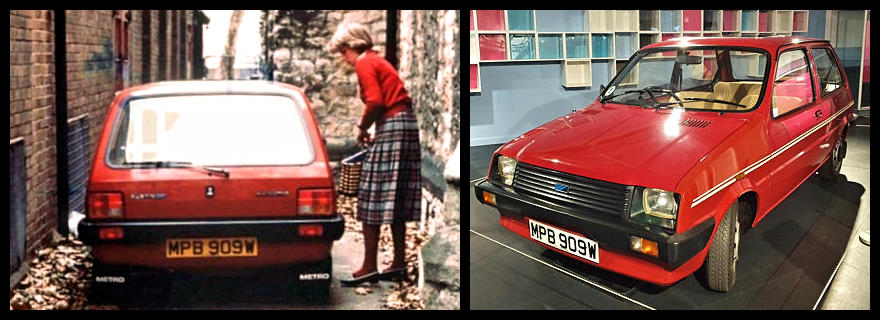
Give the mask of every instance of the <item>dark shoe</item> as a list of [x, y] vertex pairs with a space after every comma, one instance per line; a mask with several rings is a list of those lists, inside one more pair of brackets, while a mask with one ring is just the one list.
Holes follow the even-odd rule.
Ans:
[[355, 286], [361, 283], [365, 282], [378, 283], [381, 274], [377, 272], [373, 272], [356, 278], [344, 279], [340, 279], [342, 286]]
[[407, 272], [406, 267], [402, 268], [391, 269], [385, 270], [380, 273], [381, 280], [397, 281], [405, 279]]

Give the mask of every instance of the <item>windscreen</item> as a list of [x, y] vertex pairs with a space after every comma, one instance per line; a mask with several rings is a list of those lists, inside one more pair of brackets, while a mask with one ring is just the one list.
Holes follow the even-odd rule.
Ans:
[[622, 69], [620, 73], [609, 85], [602, 98], [603, 102], [642, 106], [656, 106], [677, 107], [696, 110], [746, 111], [757, 107], [765, 81], [765, 72], [767, 64], [767, 54], [743, 48], [717, 47], [669, 47], [640, 52]]
[[117, 167], [149, 162], [188, 162], [195, 165], [234, 166], [263, 165], [298, 165], [310, 163], [314, 160], [314, 151], [302, 113], [301, 101], [294, 101], [290, 97], [266, 95], [193, 95], [144, 98], [132, 100], [122, 107], [115, 128], [116, 135], [109, 150], [109, 162]]

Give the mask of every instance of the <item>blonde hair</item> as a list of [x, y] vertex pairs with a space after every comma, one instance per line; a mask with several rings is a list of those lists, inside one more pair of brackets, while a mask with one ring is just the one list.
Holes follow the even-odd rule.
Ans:
[[338, 26], [337, 30], [328, 43], [327, 48], [332, 54], [340, 51], [341, 47], [346, 46], [354, 50], [359, 53], [364, 51], [373, 47], [373, 43], [370, 34], [363, 25], [356, 23], [343, 23]]

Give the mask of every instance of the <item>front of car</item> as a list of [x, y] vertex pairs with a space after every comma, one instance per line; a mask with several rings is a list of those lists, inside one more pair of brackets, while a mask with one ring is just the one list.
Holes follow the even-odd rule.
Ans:
[[701, 164], [714, 149], [732, 135], [744, 129], [761, 103], [767, 83], [769, 49], [749, 45], [747, 41], [682, 41], [662, 42], [640, 50], [589, 106], [560, 117], [522, 135], [500, 147], [493, 156], [487, 178], [475, 185], [476, 196], [482, 203], [498, 208], [503, 226], [543, 246], [596, 266], [655, 284], [669, 285], [692, 273], [701, 266], [716, 224], [714, 219], [698, 219], [683, 206], [685, 193], [678, 189], [682, 178]]
[[291, 268], [294, 278], [330, 285], [330, 253], [333, 241], [340, 238], [343, 230], [343, 218], [336, 212], [332, 173], [316, 120], [303, 93], [292, 87], [262, 82], [214, 81], [161, 83], [132, 88], [117, 95], [107, 115], [92, 167], [87, 194], [87, 218], [80, 223], [81, 239], [92, 246], [96, 264], [95, 283], [126, 283], [133, 274], [173, 271], [224, 273], [245, 273], [264, 268]]

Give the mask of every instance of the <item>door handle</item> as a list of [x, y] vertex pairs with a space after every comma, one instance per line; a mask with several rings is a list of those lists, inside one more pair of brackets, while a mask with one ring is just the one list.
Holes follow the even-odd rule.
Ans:
[[817, 110], [815, 113], [815, 117], [818, 118], [822, 116], [822, 110]]

